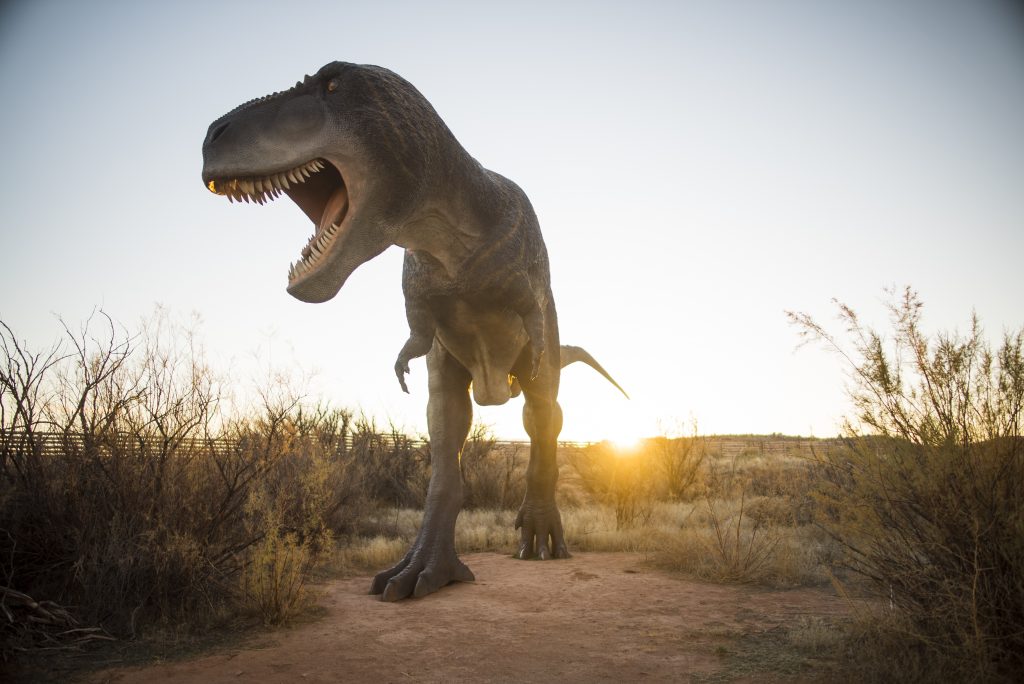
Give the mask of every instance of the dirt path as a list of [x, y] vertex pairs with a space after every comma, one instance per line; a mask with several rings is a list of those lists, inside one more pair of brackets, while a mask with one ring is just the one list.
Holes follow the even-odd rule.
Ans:
[[691, 675], [712, 674], [722, 669], [722, 653], [735, 647], [740, 638], [791, 623], [800, 616], [845, 613], [843, 602], [828, 592], [809, 589], [778, 591], [699, 583], [644, 567], [640, 555], [618, 553], [578, 554], [570, 560], [554, 562], [520, 562], [503, 555], [484, 553], [464, 556], [478, 578], [475, 584], [453, 585], [427, 598], [387, 604], [365, 594], [370, 578], [344, 579], [327, 584], [322, 601], [328, 612], [323, 619], [274, 634], [267, 644], [244, 650], [221, 652], [189, 661], [96, 673], [91, 682], [158, 684], [164, 682], [476, 682], [593, 682], [686, 681]]

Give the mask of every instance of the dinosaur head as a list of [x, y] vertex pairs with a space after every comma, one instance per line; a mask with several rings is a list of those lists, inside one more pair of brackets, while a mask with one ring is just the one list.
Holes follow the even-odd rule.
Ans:
[[393, 126], [395, 110], [414, 121], [423, 103], [437, 117], [424, 98], [407, 82], [383, 68], [336, 62], [327, 65], [288, 90], [247, 102], [210, 124], [203, 146], [203, 181], [209, 190], [230, 200], [263, 203], [286, 194], [311, 220], [315, 229], [288, 272], [288, 293], [305, 302], [322, 302], [334, 297], [354, 269], [394, 244], [394, 230], [415, 187], [417, 174], [422, 171], [419, 150], [409, 148], [406, 133]]

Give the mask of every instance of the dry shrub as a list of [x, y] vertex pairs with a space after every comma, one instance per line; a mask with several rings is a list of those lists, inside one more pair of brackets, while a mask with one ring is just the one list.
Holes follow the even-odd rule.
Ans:
[[301, 609], [306, 598], [306, 581], [316, 559], [311, 547], [303, 542], [293, 533], [282, 534], [278, 529], [271, 529], [255, 544], [250, 548], [246, 565], [241, 574], [240, 584], [243, 600], [247, 606], [267, 624], [279, 624], [285, 622]]
[[[250, 587], [263, 572], [282, 581], [304, 570], [321, 551], [330, 533], [344, 533], [367, 506], [360, 473], [351, 460], [350, 413], [317, 407], [304, 410], [298, 395], [279, 382], [262, 389], [259, 407], [246, 416], [227, 416], [222, 407], [222, 384], [206, 364], [192, 331], [173, 326], [162, 313], [145, 325], [141, 335], [130, 335], [101, 313], [76, 331], [64, 326], [64, 342], [42, 353], [32, 352], [6, 325], [0, 324], [0, 586], [71, 610], [80, 625], [100, 626], [117, 636], [136, 636], [141, 628], [160, 622], [198, 624], [246, 605], [245, 593], [238, 591], [243, 572]], [[277, 585], [278, 608], [263, 615], [286, 616], [297, 592]], [[24, 636], [9, 619], [4, 625], [4, 655], [15, 636], [24, 648]]]
[[696, 422], [692, 427], [692, 434], [687, 437], [676, 437], [660, 436], [644, 441], [644, 451], [648, 452], [662, 474], [666, 498], [675, 501], [690, 501], [699, 489], [706, 459], [707, 447], [706, 439], [697, 435]]
[[746, 488], [740, 490], [739, 504], [728, 514], [719, 503], [706, 495], [704, 500], [712, 523], [713, 535], [707, 546], [717, 566], [716, 578], [723, 581], [742, 582], [751, 581], [761, 576], [763, 570], [771, 559], [779, 538], [778, 530], [769, 522], [748, 515], [746, 505]]
[[819, 500], [823, 525], [843, 547], [846, 566], [870, 580], [891, 607], [891, 627], [908, 644], [947, 664], [946, 676], [973, 679], [1011, 678], [1024, 670], [1024, 441], [1021, 437], [1021, 412], [1024, 407], [1024, 330], [1006, 334], [995, 353], [985, 341], [976, 316], [966, 335], [942, 333], [929, 337], [921, 330], [921, 301], [909, 287], [889, 305], [895, 330], [889, 343], [878, 333], [862, 324], [850, 307], [838, 306], [853, 343], [851, 353], [806, 314], [790, 314], [806, 335], [824, 341], [846, 359], [852, 381], [849, 392], [857, 411], [856, 422], [848, 423], [845, 449], [821, 453], [820, 466], [825, 477]]
[[519, 445], [498, 445], [489, 427], [475, 423], [460, 454], [460, 469], [463, 486], [463, 507], [467, 509], [516, 509], [525, 495], [525, 459], [520, 457]]
[[429, 482], [429, 445], [404, 433], [401, 428], [390, 422], [386, 430], [379, 428], [374, 419], [363, 414], [354, 422], [350, 460], [357, 473], [360, 489], [367, 500], [390, 507], [423, 507]]
[[[244, 607], [260, 617], [265, 624], [280, 624], [290, 619], [306, 605], [306, 584], [314, 565], [329, 546], [332, 536], [327, 521], [338, 502], [326, 488], [336, 470], [328, 468], [322, 453], [303, 451], [300, 455], [280, 459], [275, 465], [282, 471], [259, 482], [250, 489], [246, 509], [247, 536], [256, 541], [246, 549], [240, 575], [240, 598]], [[283, 495], [282, 490], [288, 490], [293, 495]]]
[[566, 452], [568, 461], [578, 476], [586, 492], [598, 503], [608, 506], [614, 511], [617, 530], [639, 526], [649, 520], [658, 497], [659, 475], [656, 464], [646, 450], [627, 455], [608, 441], [597, 444]]

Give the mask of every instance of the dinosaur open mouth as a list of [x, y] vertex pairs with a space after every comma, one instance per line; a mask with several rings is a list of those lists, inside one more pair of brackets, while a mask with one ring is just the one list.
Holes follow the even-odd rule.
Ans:
[[337, 240], [349, 209], [349, 193], [341, 173], [334, 165], [323, 159], [315, 159], [291, 169], [262, 176], [251, 176], [229, 179], [216, 179], [209, 181], [208, 188], [214, 193], [226, 196], [231, 201], [243, 201], [263, 204], [285, 193], [313, 222], [315, 229], [300, 254], [300, 259], [289, 266], [288, 280], [290, 285], [316, 269]]

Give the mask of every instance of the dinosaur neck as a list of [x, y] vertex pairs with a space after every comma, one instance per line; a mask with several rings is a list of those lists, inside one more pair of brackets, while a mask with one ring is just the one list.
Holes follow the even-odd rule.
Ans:
[[454, 277], [459, 271], [459, 265], [486, 241], [494, 223], [488, 211], [494, 207], [481, 206], [479, 198], [489, 194], [480, 190], [489, 180], [482, 168], [466, 154], [463, 163], [447, 168], [433, 185], [439, 192], [426, 193], [430, 199], [423, 202], [409, 219], [403, 222], [397, 233], [395, 243], [403, 248], [427, 253], [443, 266], [450, 276]]

